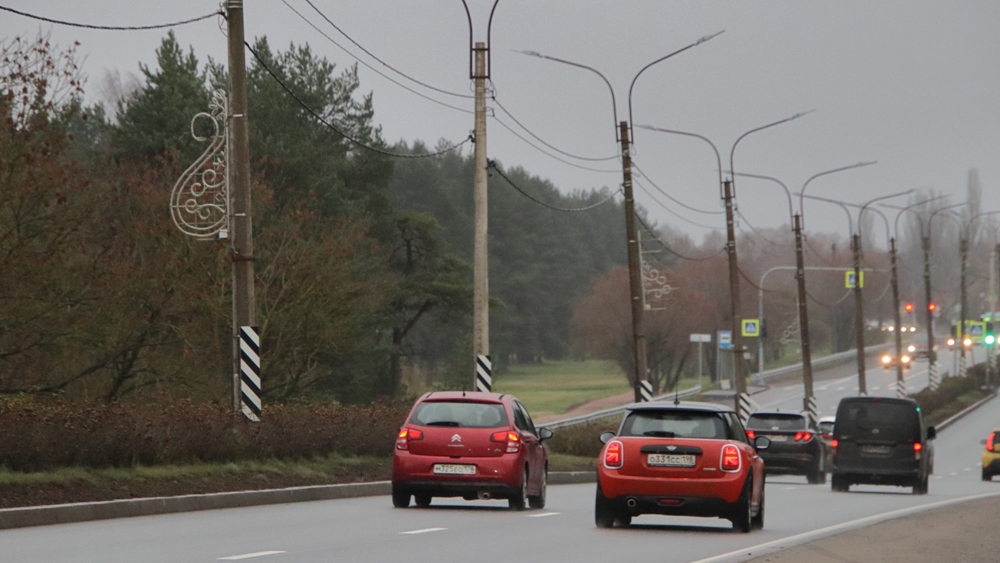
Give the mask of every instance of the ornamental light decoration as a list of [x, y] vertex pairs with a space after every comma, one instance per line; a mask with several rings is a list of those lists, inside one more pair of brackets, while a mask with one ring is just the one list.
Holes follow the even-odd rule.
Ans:
[[[213, 93], [209, 105], [209, 111], [196, 114], [191, 120], [191, 134], [196, 141], [209, 143], [206, 149], [182, 174], [171, 191], [170, 202], [171, 218], [181, 232], [201, 240], [228, 239], [230, 211], [228, 169], [227, 165], [229, 149], [227, 120], [228, 112], [227, 96], [224, 91], [218, 90]], [[212, 134], [202, 137], [194, 130], [199, 118], [208, 119], [212, 127]]]

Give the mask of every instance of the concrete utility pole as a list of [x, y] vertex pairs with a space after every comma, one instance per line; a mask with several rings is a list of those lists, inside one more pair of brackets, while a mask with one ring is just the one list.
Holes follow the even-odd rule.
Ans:
[[959, 241], [960, 259], [960, 314], [959, 327], [960, 360], [958, 374], [959, 378], [966, 376], [967, 366], [965, 339], [965, 324], [967, 317], [966, 280], [968, 245], [968, 239], [966, 235]]
[[642, 401], [641, 382], [647, 380], [647, 348], [643, 324], [644, 311], [641, 260], [636, 222], [635, 217], [629, 133], [629, 124], [626, 120], [619, 123], [623, 173], [623, 187], [626, 222], [630, 291], [634, 345], [635, 377], [634, 382], [634, 398], [636, 403]]
[[867, 395], [866, 384], [864, 341], [863, 305], [862, 290], [860, 256], [861, 251], [860, 234], [854, 233], [852, 238], [854, 273], [855, 276], [854, 291], [856, 310], [855, 326], [856, 332], [857, 362], [858, 369], [859, 395], [863, 396]]
[[233, 409], [238, 413], [241, 409], [241, 385], [239, 361], [239, 327], [256, 326], [255, 298], [254, 293], [253, 236], [251, 206], [248, 125], [247, 114], [246, 75], [243, 5], [243, 0], [226, 0], [227, 14], [230, 84], [230, 128], [231, 134], [230, 155], [231, 161], [230, 172], [232, 195], [233, 267], [234, 323]]
[[[487, 47], [483, 42], [476, 42], [474, 48], [475, 64], [473, 76], [475, 91], [475, 101], [474, 160], [475, 164], [474, 185], [475, 218], [474, 237], [474, 301], [473, 342], [476, 370], [474, 378], [474, 390], [490, 391], [492, 387], [489, 342], [488, 236], [487, 183], [486, 81], [488, 77], [486, 66]], [[483, 367], [481, 363], [485, 358], [486, 378], [482, 378]]]
[[803, 243], [801, 214], [795, 214], [793, 218], [793, 228], [795, 236], [796, 269], [797, 294], [800, 331], [800, 341], [803, 370], [804, 396], [804, 410], [809, 413], [813, 423], [818, 423], [818, 415], [814, 399], [813, 380], [809, 331]]
[[936, 354], [934, 340], [933, 315], [933, 305], [931, 287], [930, 254], [931, 247], [930, 226], [930, 221], [929, 219], [927, 233], [921, 240], [923, 254], [924, 266], [925, 302], [926, 321], [926, 325], [929, 355], [929, 386], [932, 391], [936, 390], [940, 384], [940, 377], [937, 372]]
[[[900, 302], [899, 293], [897, 271], [896, 238], [890, 238], [890, 245], [891, 273], [891, 285], [893, 298], [894, 314], [894, 334], [896, 357], [898, 360], [902, 355]], [[906, 397], [905, 379], [904, 379], [902, 362], [897, 361], [896, 371], [897, 379], [897, 397], [902, 398]], [[932, 348], [928, 347], [928, 358], [932, 353]]]
[[735, 400], [735, 408], [737, 413], [742, 413], [745, 409], [741, 408], [741, 399], [747, 392], [747, 369], [743, 356], [744, 352], [741, 325], [741, 314], [737, 252], [735, 237], [733, 192], [732, 180], [724, 180], [723, 185], [727, 227], [727, 248], [731, 304], [731, 324], [734, 360], [736, 393]]

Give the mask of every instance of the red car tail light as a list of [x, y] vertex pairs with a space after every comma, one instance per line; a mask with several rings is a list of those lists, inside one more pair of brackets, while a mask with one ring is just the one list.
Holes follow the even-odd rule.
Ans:
[[915, 459], [920, 459], [921, 457], [922, 448], [922, 444], [918, 442], [913, 444], [913, 448]]
[[494, 442], [506, 442], [506, 453], [517, 453], [520, 448], [520, 436], [516, 432], [506, 431], [492, 433], [490, 440]]
[[605, 448], [604, 463], [605, 467], [612, 469], [620, 469], [623, 465], [623, 446], [621, 442], [617, 441], [612, 441], [607, 444], [606, 450]]
[[809, 432], [797, 432], [794, 437], [794, 441], [798, 442], [799, 441], [808, 441], [812, 439], [813, 434]]
[[396, 448], [400, 450], [408, 450], [408, 442], [411, 441], [423, 439], [423, 432], [419, 430], [407, 428], [403, 427], [399, 432], [396, 443]]
[[746, 430], [746, 434], [749, 440], [753, 441], [756, 437], [755, 431], [753, 430]]
[[832, 449], [836, 449], [838, 446], [839, 441], [835, 439], [832, 439], [830, 445]]
[[986, 450], [991, 452], [995, 451], [994, 446], [994, 441], [996, 433], [991, 433], [987, 439], [986, 444]]
[[729, 472], [736, 472], [740, 470], [741, 466], [741, 458], [739, 450], [735, 445], [727, 444], [722, 448], [721, 457], [721, 462], [720, 467], [722, 471]]

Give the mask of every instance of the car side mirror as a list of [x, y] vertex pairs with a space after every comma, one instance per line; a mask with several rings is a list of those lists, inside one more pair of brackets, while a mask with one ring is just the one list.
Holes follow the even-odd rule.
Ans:
[[554, 434], [553, 431], [547, 428], [540, 428], [539, 431], [539, 441], [541, 442], [552, 438]]
[[936, 437], [936, 431], [935, 427], [931, 426], [927, 428], [927, 439], [935, 439]]
[[756, 450], [759, 451], [768, 449], [771, 443], [770, 438], [764, 436], [760, 436], [755, 439], [753, 445]]
[[605, 444], [610, 440], [616, 436], [615, 432], [609, 431], [605, 431], [607, 432], [603, 432], [600, 436], [600, 440], [602, 444]]
[[987, 442], [987, 440], [985, 439], [981, 440], [980, 443], [981, 445], [985, 445]]

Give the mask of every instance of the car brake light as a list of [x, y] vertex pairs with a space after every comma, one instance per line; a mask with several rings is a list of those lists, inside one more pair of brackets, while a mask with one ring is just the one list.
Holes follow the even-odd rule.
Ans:
[[617, 469], [623, 467], [623, 446], [621, 442], [617, 441], [612, 441], [607, 444], [606, 450], [605, 448], [604, 463], [605, 467], [613, 469]]
[[986, 450], [991, 452], [995, 451], [994, 448], [994, 444], [995, 434], [997, 433], [991, 433], [987, 439], [986, 444]]
[[751, 441], [756, 439], [755, 430], [746, 430], [746, 435]]
[[727, 444], [722, 448], [721, 457], [721, 464], [720, 464], [722, 471], [733, 472], [739, 471], [741, 464], [741, 459], [739, 450], [735, 445]]
[[506, 442], [507, 446], [506, 449], [506, 453], [517, 453], [520, 448], [520, 437], [518, 433], [509, 431], [504, 431], [500, 432], [492, 433], [490, 440], [494, 442]]
[[915, 459], [920, 459], [921, 457], [922, 445], [921, 443], [914, 443], [913, 446], [914, 453]]
[[838, 446], [839, 441], [835, 439], [833, 439], [832, 441], [831, 439], [830, 445], [832, 449], [836, 449]]
[[411, 441], [423, 439], [423, 432], [419, 430], [407, 428], [403, 428], [399, 432], [396, 443], [396, 448], [402, 450], [408, 450], [408, 442]]
[[794, 437], [794, 441], [798, 442], [799, 441], [808, 441], [812, 439], [812, 433], [808, 432], [797, 432]]

